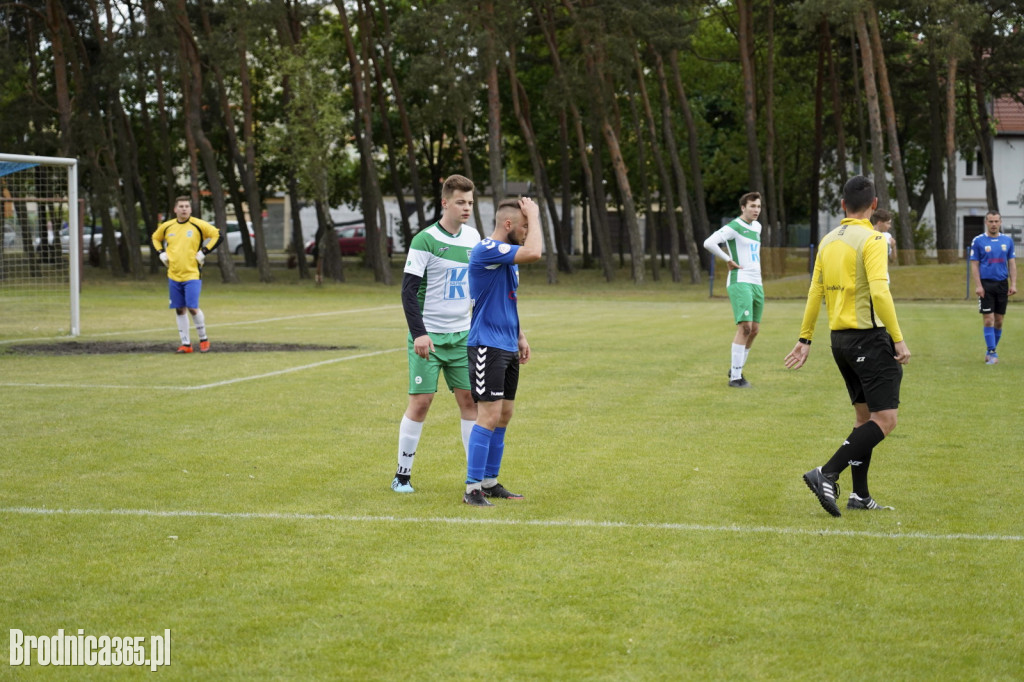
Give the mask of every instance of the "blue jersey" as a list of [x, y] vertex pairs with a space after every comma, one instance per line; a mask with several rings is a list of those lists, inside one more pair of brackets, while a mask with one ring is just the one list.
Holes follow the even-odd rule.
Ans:
[[991, 237], [983, 233], [973, 239], [970, 249], [970, 260], [979, 262], [979, 279], [1000, 281], [1008, 279], [1008, 259], [1015, 259], [1014, 242], [1010, 236], [1002, 234], [995, 237]]
[[468, 346], [494, 347], [512, 352], [518, 352], [519, 325], [516, 294], [519, 281], [518, 266], [514, 262], [518, 246], [485, 238], [470, 253], [468, 274], [470, 294], [474, 301], [471, 325], [467, 341]]

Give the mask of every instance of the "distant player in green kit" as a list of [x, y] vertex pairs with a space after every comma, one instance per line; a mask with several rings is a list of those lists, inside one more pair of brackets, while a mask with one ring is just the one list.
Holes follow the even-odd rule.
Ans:
[[466, 225], [472, 214], [475, 187], [471, 180], [461, 175], [452, 175], [443, 183], [441, 197], [443, 214], [439, 221], [419, 231], [410, 243], [402, 287], [402, 301], [408, 327], [409, 402], [400, 426], [398, 448], [398, 467], [390, 487], [397, 493], [414, 493], [410, 481], [411, 471], [426, 416], [438, 387], [439, 376], [443, 369], [446, 385], [453, 392], [460, 411], [462, 440], [465, 449], [478, 414], [470, 390], [466, 341], [471, 322], [471, 302], [468, 279], [469, 253], [480, 240], [479, 232]]
[[729, 386], [736, 388], [750, 388], [751, 384], [744, 378], [743, 371], [751, 346], [758, 333], [764, 304], [764, 297], [760, 264], [761, 226], [757, 219], [761, 211], [761, 195], [753, 191], [740, 197], [741, 215], [712, 234], [704, 243], [704, 247], [715, 256], [725, 261], [728, 265], [727, 288], [737, 328], [731, 347], [731, 364]]

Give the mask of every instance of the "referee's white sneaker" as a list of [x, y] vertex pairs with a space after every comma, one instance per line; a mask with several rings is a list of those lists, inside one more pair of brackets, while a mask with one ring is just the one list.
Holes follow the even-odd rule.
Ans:
[[847, 510], [894, 510], [894, 507], [881, 505], [876, 502], [870, 495], [864, 498], [862, 498], [855, 493], [851, 493], [847, 505]]

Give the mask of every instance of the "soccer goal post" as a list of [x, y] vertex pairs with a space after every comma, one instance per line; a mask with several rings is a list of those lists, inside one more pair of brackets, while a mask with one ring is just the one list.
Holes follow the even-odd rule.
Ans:
[[82, 257], [82, 238], [78, 198], [78, 161], [70, 158], [0, 154], [0, 283], [0, 338], [68, 335], [74, 337], [80, 334], [80, 292]]

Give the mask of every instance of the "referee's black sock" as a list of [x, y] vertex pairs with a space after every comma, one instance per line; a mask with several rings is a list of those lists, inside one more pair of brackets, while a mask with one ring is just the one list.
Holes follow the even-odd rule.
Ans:
[[[854, 429], [832, 457], [822, 468], [822, 473], [839, 475], [848, 465], [853, 465], [854, 485], [854, 491], [862, 496], [866, 495], [867, 487], [866, 479], [868, 466], [873, 448], [885, 438], [884, 434], [879, 426], [873, 421], [869, 421]], [[858, 484], [858, 480], [862, 475], [863, 479]]]

